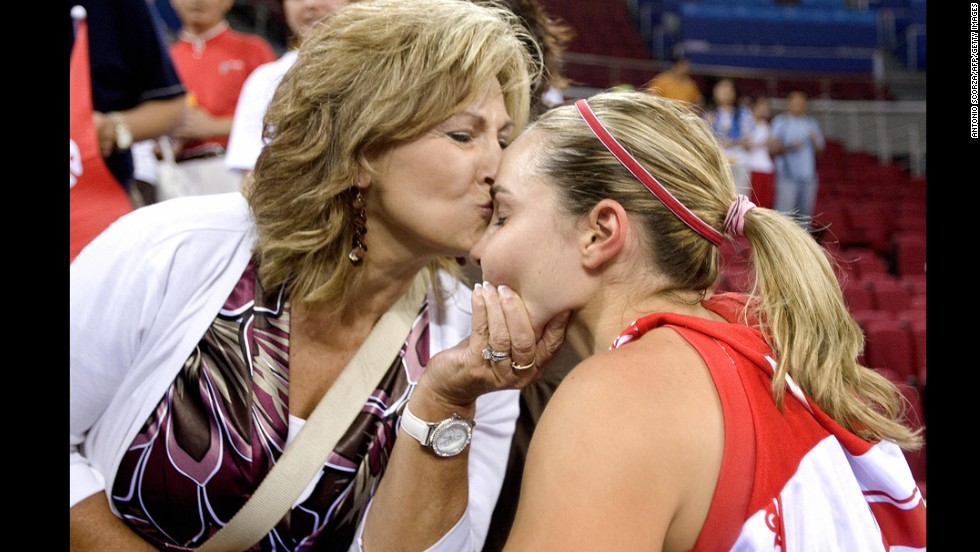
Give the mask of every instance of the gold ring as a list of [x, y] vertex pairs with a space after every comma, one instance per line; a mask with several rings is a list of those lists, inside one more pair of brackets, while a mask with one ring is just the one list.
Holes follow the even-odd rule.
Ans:
[[511, 365], [512, 370], [517, 371], [522, 371], [530, 369], [535, 366], [535, 362], [533, 360], [527, 364], [518, 364], [512, 360]]

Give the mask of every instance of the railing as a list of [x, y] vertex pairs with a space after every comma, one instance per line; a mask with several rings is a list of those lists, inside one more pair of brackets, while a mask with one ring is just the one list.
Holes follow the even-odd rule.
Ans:
[[[900, 158], [907, 158], [910, 173], [919, 176], [926, 174], [926, 101], [841, 101], [814, 99], [809, 102], [809, 112], [818, 120], [825, 135], [842, 143], [846, 149], [853, 151], [865, 151], [875, 154], [880, 161], [887, 162]], [[774, 112], [785, 109], [785, 99], [772, 99]]]
[[[757, 79], [764, 82], [766, 94], [772, 97], [778, 96], [782, 88], [780, 82], [805, 83], [814, 83], [813, 88], [820, 91], [818, 96], [831, 97], [833, 88], [848, 84], [866, 85], [876, 99], [887, 99], [887, 91], [884, 82], [876, 76], [881, 73], [876, 67], [875, 74], [838, 73], [746, 68], [698, 64], [692, 69], [695, 74], [711, 78], [728, 77], [738, 79]], [[648, 79], [669, 67], [669, 62], [646, 59], [633, 59], [574, 52], [567, 52], [563, 55], [566, 74], [574, 73], [575, 66], [599, 68], [606, 72], [607, 78], [604, 83], [585, 83], [585, 87], [603, 87], [606, 83], [610, 85], [624, 82], [623, 74], [643, 74]], [[646, 81], [628, 83], [639, 86]], [[880, 65], [880, 61], [876, 61], [876, 66]]]
[[[926, 101], [846, 101], [815, 98], [809, 102], [809, 111], [819, 122], [826, 138], [838, 141], [849, 151], [861, 151], [873, 153], [882, 163], [907, 159], [909, 173], [918, 176], [926, 175]], [[567, 101], [592, 95], [601, 90], [597, 88], [572, 87], [565, 91]], [[774, 114], [785, 110], [785, 99], [772, 97], [771, 101]]]

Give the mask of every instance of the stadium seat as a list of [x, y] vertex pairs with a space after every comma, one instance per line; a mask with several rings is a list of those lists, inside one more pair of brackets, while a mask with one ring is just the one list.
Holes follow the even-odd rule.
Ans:
[[896, 211], [894, 227], [896, 232], [901, 232], [924, 233], [926, 230], [926, 221], [924, 213], [918, 213], [909, 211], [900, 210]]
[[899, 275], [925, 274], [926, 270], [926, 239], [924, 233], [916, 233], [902, 232], [894, 236], [892, 240], [894, 248], [894, 252], [896, 263], [896, 270]]
[[874, 298], [870, 289], [862, 282], [856, 279], [852, 279], [842, 284], [842, 292], [845, 300], [852, 315], [857, 312], [868, 311], [875, 310], [875, 305]]
[[926, 294], [926, 274], [907, 274], [899, 276], [899, 281], [905, 285], [909, 292], [910, 296], [922, 295]]
[[852, 248], [841, 254], [851, 258], [859, 277], [889, 274], [889, 269], [887, 261], [875, 251], [870, 248]]
[[[906, 419], [909, 425], [914, 428], [926, 428], [926, 414], [923, 399], [917, 387], [910, 385], [898, 385], [908, 403], [906, 414]], [[923, 447], [916, 451], [903, 451], [916, 481], [926, 482], [926, 454], [925, 433], [923, 433]]]
[[910, 294], [906, 285], [897, 279], [889, 275], [868, 275], [862, 277], [862, 280], [868, 288], [874, 300], [875, 309], [884, 310], [894, 313], [907, 309], [910, 305]]
[[906, 310], [897, 314], [897, 319], [901, 321], [907, 327], [912, 339], [913, 361], [913, 367], [916, 383], [920, 388], [924, 388], [925, 382], [927, 359], [926, 340], [927, 342], [927, 328], [925, 310]]
[[814, 217], [811, 225], [822, 243], [835, 243], [843, 247], [857, 243], [843, 204], [840, 200], [827, 198]]
[[901, 321], [894, 319], [879, 319], [867, 321], [864, 327], [866, 338], [865, 358], [869, 367], [878, 369], [885, 368], [892, 370], [898, 373], [903, 381], [911, 385], [915, 385], [916, 375], [915, 370], [912, 337], [908, 327]]
[[872, 248], [879, 253], [884, 253], [888, 251], [890, 246], [890, 239], [893, 228], [893, 217], [891, 205], [887, 202], [871, 197], [867, 202], [851, 202], [845, 207], [854, 239]]
[[865, 344], [857, 359], [859, 365], [871, 367], [868, 356], [867, 331], [867, 327], [871, 321], [880, 320], [893, 320], [892, 314], [888, 312], [876, 310], [872, 309], [850, 309], [851, 315], [861, 328], [864, 335]]

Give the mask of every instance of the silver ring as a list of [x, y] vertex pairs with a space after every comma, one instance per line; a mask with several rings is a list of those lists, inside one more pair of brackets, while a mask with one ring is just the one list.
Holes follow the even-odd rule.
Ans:
[[510, 357], [510, 352], [500, 352], [495, 350], [488, 346], [482, 350], [482, 357], [486, 360], [490, 360], [494, 362], [498, 362], [506, 359]]
[[527, 370], [532, 368], [535, 366], [535, 362], [533, 360], [527, 364], [518, 364], [512, 360], [511, 364], [511, 368], [516, 372]]

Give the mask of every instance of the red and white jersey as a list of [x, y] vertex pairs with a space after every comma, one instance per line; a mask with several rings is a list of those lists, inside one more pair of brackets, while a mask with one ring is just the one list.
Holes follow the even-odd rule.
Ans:
[[638, 319], [615, 340], [613, 347], [622, 346], [655, 327], [666, 325], [677, 331], [701, 354], [711, 373], [721, 401], [725, 424], [725, 442], [722, 465], [712, 503], [694, 551], [824, 551], [828, 550], [909, 552], [926, 549], [926, 506], [901, 449], [892, 442], [869, 443], [841, 427], [808, 398], [789, 377], [782, 411], [776, 406], [771, 393], [771, 379], [776, 361], [760, 332], [739, 322], [745, 296], [725, 293], [706, 300], [705, 306], [723, 316], [728, 323], [669, 313], [657, 313]]

